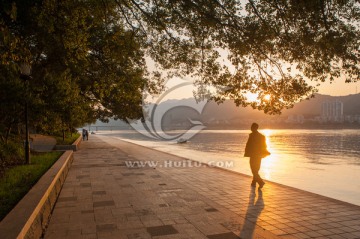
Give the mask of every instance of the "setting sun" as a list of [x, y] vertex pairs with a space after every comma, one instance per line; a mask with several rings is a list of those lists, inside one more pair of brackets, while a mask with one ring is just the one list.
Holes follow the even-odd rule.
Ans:
[[[253, 93], [249, 92], [245, 94], [246, 98], [251, 102], [258, 102], [260, 101], [259, 97], [259, 94], [257, 93]], [[270, 94], [266, 94], [261, 97], [260, 95], [260, 98], [262, 98], [262, 100], [269, 101], [271, 99], [271, 95]]]
[[270, 94], [266, 94], [263, 98], [264, 100], [269, 101], [271, 99], [271, 95]]

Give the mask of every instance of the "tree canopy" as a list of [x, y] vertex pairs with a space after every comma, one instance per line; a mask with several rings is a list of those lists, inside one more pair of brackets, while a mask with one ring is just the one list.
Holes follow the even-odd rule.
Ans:
[[[360, 10], [358, 1], [314, 0], [299, 1], [295, 0], [250, 0], [246, 1], [234, 0], [204, 0], [140, 1], [131, 0], [127, 1], [116, 1], [123, 17], [125, 26], [143, 33], [149, 43], [149, 54], [165, 69], [174, 70], [178, 73], [191, 75], [199, 86], [210, 86], [219, 87], [219, 92], [211, 97], [219, 103], [225, 99], [233, 99], [237, 105], [245, 106], [249, 105], [270, 114], [279, 113], [282, 109], [291, 107], [300, 100], [310, 96], [316, 91], [316, 87], [309, 85], [309, 81], [319, 82], [332, 81], [340, 77], [347, 82], [359, 81], [359, 24]], [[252, 102], [246, 98], [246, 92], [258, 93], [259, 100]], [[222, 63], [224, 58], [228, 60], [227, 64]]]
[[[24, 97], [25, 88], [19, 77], [19, 64], [26, 61], [32, 65], [32, 78], [28, 85], [33, 125], [40, 128], [63, 127], [76, 127], [99, 118], [105, 120], [110, 117], [122, 119], [141, 117], [142, 91], [146, 87], [152, 92], [160, 92], [165, 77], [180, 76], [191, 76], [203, 94], [204, 89], [214, 88], [219, 90], [210, 97], [218, 103], [230, 98], [239, 106], [250, 106], [270, 114], [280, 113], [282, 109], [292, 107], [297, 101], [312, 96], [317, 88], [309, 85], [310, 81], [318, 82], [331, 81], [341, 77], [347, 82], [354, 82], [360, 79], [359, 56], [359, 21], [360, 15], [359, 2], [355, 0], [244, 0], [92, 0], [32, 0], [0, 0], [0, 73], [1, 97], [0, 121], [2, 133], [19, 123]], [[246, 96], [246, 92], [257, 93], [259, 100], [251, 102]], [[147, 68], [146, 59], [151, 59], [156, 65], [155, 70]]]

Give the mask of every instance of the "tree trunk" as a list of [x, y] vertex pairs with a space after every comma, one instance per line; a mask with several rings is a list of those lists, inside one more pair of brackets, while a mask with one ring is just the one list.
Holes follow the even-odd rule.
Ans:
[[11, 129], [12, 124], [8, 124], [10, 125], [7, 127], [5, 138], [5, 144], [7, 144], [9, 135], [10, 135]]

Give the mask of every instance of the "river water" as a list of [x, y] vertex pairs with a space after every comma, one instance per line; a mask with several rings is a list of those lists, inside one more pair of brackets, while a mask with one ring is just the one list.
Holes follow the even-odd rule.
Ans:
[[[268, 149], [272, 154], [263, 159], [260, 174], [264, 179], [329, 197], [354, 204], [360, 205], [360, 130], [295, 130], [258, 130], [267, 137]], [[179, 144], [173, 142], [153, 140], [146, 137], [137, 132], [128, 130], [129, 131], [99, 131], [95, 134], [111, 137], [115, 140], [124, 140], [197, 161], [210, 163], [225, 167], [231, 170], [246, 174], [251, 176], [248, 159], [243, 157], [245, 146], [250, 130], [204, 130], [197, 134], [187, 143]]]

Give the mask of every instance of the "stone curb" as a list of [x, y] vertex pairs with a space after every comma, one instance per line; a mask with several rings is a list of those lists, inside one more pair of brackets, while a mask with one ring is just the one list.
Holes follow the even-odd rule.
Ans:
[[65, 151], [63, 154], [55, 163], [40, 179], [12, 210], [0, 223], [0, 234], [2, 239], [41, 238], [49, 221], [51, 213], [71, 165], [73, 158], [73, 151]]
[[56, 145], [54, 146], [54, 150], [70, 150], [77, 151], [80, 147], [81, 142], [82, 140], [82, 136], [79, 136], [79, 138], [75, 140], [73, 144], [71, 145]]

